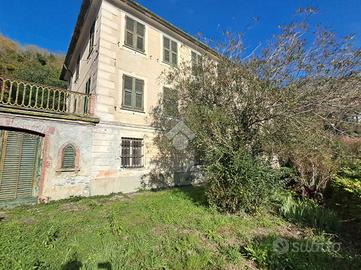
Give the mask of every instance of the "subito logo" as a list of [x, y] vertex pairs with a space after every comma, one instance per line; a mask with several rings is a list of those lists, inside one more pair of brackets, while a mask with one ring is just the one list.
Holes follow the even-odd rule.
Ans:
[[172, 140], [173, 146], [178, 150], [185, 150], [188, 146], [190, 141], [194, 139], [195, 138], [195, 134], [181, 121], [172, 129], [166, 134], [166, 137], [170, 140]]

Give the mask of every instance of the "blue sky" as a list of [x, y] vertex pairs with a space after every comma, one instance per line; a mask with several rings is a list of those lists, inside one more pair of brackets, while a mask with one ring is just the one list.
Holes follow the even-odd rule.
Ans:
[[[361, 0], [139, 0], [138, 2], [180, 28], [193, 35], [201, 33], [206, 37], [216, 41], [222, 39], [222, 33], [226, 30], [237, 32], [245, 32], [245, 40], [247, 49], [254, 49], [259, 43], [263, 44], [276, 33], [280, 24], [284, 24], [295, 18], [295, 10], [300, 7], [312, 6], [318, 8], [320, 12], [316, 17], [312, 19], [312, 23], [326, 25], [341, 35], [356, 33], [356, 45], [361, 47]], [[66, 52], [81, 4], [81, 0], [0, 0], [0, 33], [5, 35], [23, 44], [33, 44], [59, 53]]]

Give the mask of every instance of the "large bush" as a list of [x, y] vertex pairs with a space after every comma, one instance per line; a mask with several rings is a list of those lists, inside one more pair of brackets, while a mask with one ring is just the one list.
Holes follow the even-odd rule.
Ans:
[[241, 148], [236, 150], [230, 150], [225, 147], [219, 146], [208, 159], [210, 165], [207, 168], [206, 173], [208, 184], [208, 189], [207, 194], [210, 205], [222, 211], [233, 213], [242, 210], [248, 213], [253, 213], [260, 207], [268, 203], [270, 195], [276, 186], [275, 175], [270, 168], [261, 161], [257, 160], [251, 156], [248, 152]]

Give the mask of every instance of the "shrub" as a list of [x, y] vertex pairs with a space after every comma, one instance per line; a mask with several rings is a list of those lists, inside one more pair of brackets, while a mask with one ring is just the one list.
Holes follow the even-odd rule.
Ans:
[[[267, 269], [273, 269], [277, 270], [284, 269], [345, 269], [349, 269], [351, 263], [347, 257], [340, 259], [338, 248], [338, 244], [333, 242], [331, 237], [325, 234], [319, 234], [304, 239], [286, 238], [282, 238], [276, 235], [272, 235], [255, 239], [250, 243], [242, 248], [241, 253], [246, 257], [256, 262], [259, 267]], [[355, 265], [360, 262], [354, 262]]]
[[336, 177], [335, 181], [333, 183], [333, 187], [336, 188], [340, 189], [346, 192], [351, 195], [353, 195], [354, 198], [358, 198], [361, 199], [361, 179], [357, 179], [344, 177]]
[[290, 194], [284, 198], [280, 210], [281, 215], [290, 221], [305, 225], [314, 227], [320, 229], [324, 229], [330, 231], [336, 231], [340, 229], [340, 222], [336, 214], [332, 211], [328, 209], [322, 207], [313, 201], [308, 199], [296, 199]]
[[241, 149], [236, 152], [228, 152], [223, 149], [218, 149], [217, 154], [213, 156], [214, 160], [206, 167], [207, 171], [208, 187], [207, 195], [209, 204], [221, 211], [232, 213], [243, 211], [247, 213], [253, 213], [260, 207], [267, 202], [275, 186], [275, 175], [271, 169], [260, 161], [254, 158], [246, 151]]

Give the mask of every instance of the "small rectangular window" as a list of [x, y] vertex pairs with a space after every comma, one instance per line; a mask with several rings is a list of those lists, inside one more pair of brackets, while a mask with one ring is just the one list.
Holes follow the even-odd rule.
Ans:
[[143, 163], [143, 139], [129, 138], [122, 138], [121, 149], [121, 166], [124, 168], [140, 168], [144, 166]]
[[178, 43], [166, 37], [163, 37], [163, 61], [168, 64], [175, 66], [178, 64]]
[[136, 78], [125, 75], [123, 77], [123, 107], [126, 108], [135, 110], [139, 111], [143, 111], [144, 109], [144, 81]]
[[88, 59], [93, 51], [94, 47], [95, 31], [95, 22], [94, 22], [90, 30], [89, 43], [89, 52]]
[[125, 38], [125, 45], [126, 45], [134, 49], [139, 51], [144, 52], [145, 48], [145, 25], [142, 24], [128, 17], [126, 17]]

